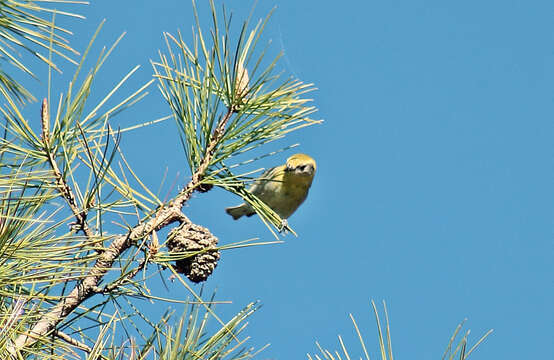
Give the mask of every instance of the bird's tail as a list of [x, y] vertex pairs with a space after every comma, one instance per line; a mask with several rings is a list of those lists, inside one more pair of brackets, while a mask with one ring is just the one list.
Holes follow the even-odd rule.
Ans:
[[242, 204], [234, 207], [229, 207], [225, 209], [226, 212], [233, 217], [234, 221], [240, 218], [245, 215], [247, 216], [251, 216], [255, 213], [251, 208], [251, 207], [246, 204]]

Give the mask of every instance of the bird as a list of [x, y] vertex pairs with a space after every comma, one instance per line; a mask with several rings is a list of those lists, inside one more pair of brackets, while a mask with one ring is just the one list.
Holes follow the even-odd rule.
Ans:
[[[280, 216], [283, 220], [283, 226], [286, 226], [286, 221], [298, 208], [306, 199], [316, 171], [316, 163], [314, 159], [308, 155], [299, 153], [289, 157], [284, 165], [276, 166], [265, 171], [259, 178], [254, 181], [253, 185], [249, 188], [249, 192], [256, 196]], [[246, 203], [239, 204], [241, 205], [226, 208], [225, 211], [236, 220], [244, 216], [250, 217], [256, 213], [252, 206]]]

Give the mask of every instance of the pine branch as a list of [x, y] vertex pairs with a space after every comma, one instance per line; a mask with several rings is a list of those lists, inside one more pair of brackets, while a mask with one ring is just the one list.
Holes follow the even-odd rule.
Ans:
[[55, 332], [54, 330], [54, 335], [58, 337], [63, 340], [69, 344], [74, 346], [88, 353], [92, 353], [92, 348], [91, 348], [85, 344], [73, 338], [61, 331], [57, 330]]
[[224, 134], [225, 127], [233, 113], [233, 108], [229, 107], [224, 117], [219, 122], [213, 133], [210, 141], [206, 149], [204, 157], [197, 169], [194, 173], [191, 180], [181, 192], [174, 202], [174, 206], [176, 206], [180, 209], [183, 205], [190, 197], [194, 189], [199, 185], [210, 165], [214, 155], [215, 148], [220, 141]]
[[50, 150], [49, 143], [49, 130], [50, 118], [47, 99], [45, 98], [42, 104], [41, 114], [42, 134], [42, 138], [49, 163], [54, 173], [58, 190], [71, 209], [76, 219], [75, 225], [78, 229], [83, 231], [87, 239], [91, 240], [94, 235], [86, 220], [87, 216], [87, 212], [85, 209], [81, 210], [78, 206], [72, 189], [66, 181], [56, 162], [53, 154]]
[[146, 268], [147, 263], [148, 263], [146, 259], [141, 259], [137, 267], [121, 278], [108, 285], [101, 289], [96, 289], [96, 292], [100, 292], [105, 294], [110, 293], [119, 287], [124, 285], [134, 278], [140, 271]]
[[124, 235], [117, 236], [105, 250], [101, 251], [94, 265], [80, 283], [75, 286], [71, 292], [42, 316], [28, 332], [19, 336], [15, 341], [10, 350], [12, 354], [34, 344], [49, 333], [81, 304], [97, 293], [98, 285], [101, 280], [112, 267], [114, 263], [122, 254], [126, 250], [143, 238], [175, 222], [191, 222], [181, 211], [182, 206], [189, 200], [193, 192], [200, 183], [204, 174], [207, 170], [212, 159], [215, 147], [223, 135], [225, 127], [233, 112], [230, 106], [227, 112], [219, 121], [211, 137], [203, 159], [189, 182], [179, 194], [171, 201], [167, 207], [163, 206], [158, 208], [153, 216], [147, 222], [140, 222]]
[[[158, 208], [146, 212], [134, 226], [127, 225], [124, 232], [111, 237], [111, 243], [94, 254], [94, 260], [88, 259], [85, 267], [75, 283], [64, 282], [63, 296], [40, 311], [37, 316], [8, 347], [14, 357], [32, 347], [52, 343], [49, 337], [82, 315], [81, 309], [85, 301], [96, 295], [112, 291], [125, 284], [152, 260], [153, 248], [135, 270], [123, 272], [119, 279], [103, 287], [98, 286], [113, 269], [115, 264], [129, 248], [137, 246], [154, 232], [174, 223], [191, 223], [181, 210], [195, 191], [205, 191], [210, 186], [217, 185], [246, 197], [243, 182], [232, 174], [223, 162], [232, 157], [282, 137], [291, 131], [317, 123], [307, 117], [316, 109], [305, 105], [309, 100], [303, 98], [304, 93], [312, 89], [311, 85], [289, 79], [274, 87], [274, 81], [280, 77], [270, 74], [278, 57], [259, 75], [256, 71], [263, 57], [263, 52], [255, 63], [249, 78], [248, 63], [266, 21], [260, 23], [247, 35], [246, 30], [248, 23], [244, 24], [234, 57], [229, 52], [227, 43], [230, 36], [225, 25], [224, 41], [220, 42], [213, 1], [211, 1], [215, 30], [213, 50], [207, 51], [201, 33], [202, 53], [191, 53], [181, 39], [176, 42], [188, 64], [194, 65], [192, 71], [180, 67], [170, 50], [171, 65], [163, 55], [160, 64], [153, 64], [162, 92], [181, 128], [188, 162], [191, 169], [191, 178], [174, 198], [164, 204], [157, 200]], [[13, 112], [7, 114], [14, 133], [23, 135], [23, 141], [33, 149], [34, 165], [46, 162], [53, 177], [42, 184], [55, 184], [55, 189], [68, 204], [77, 227], [84, 232], [89, 244], [96, 235], [87, 223], [88, 200], [79, 205], [81, 191], [75, 180], [72, 184], [65, 179], [72, 175], [73, 162], [79, 160], [91, 170], [89, 177], [94, 180], [93, 190], [84, 197], [89, 198], [105, 185], [109, 184], [139, 210], [143, 210], [124, 174], [120, 180], [111, 168], [112, 155], [100, 154], [108, 118], [114, 113], [113, 109], [102, 115], [97, 115], [97, 109], [111, 96], [112, 92], [90, 113], [84, 117], [85, 102], [90, 92], [90, 85], [111, 49], [102, 56], [81, 87], [71, 84], [67, 96], [60, 99], [58, 114], [51, 127], [46, 101], [42, 109], [42, 139], [34, 133], [12, 102]], [[26, 155], [26, 149], [6, 143], [16, 157]], [[102, 224], [101, 214], [110, 208], [98, 203], [96, 222]], [[57, 150], [62, 149], [66, 165], [62, 166]], [[92, 40], [75, 75], [75, 79], [91, 46]], [[225, 327], [221, 333], [236, 338]], [[80, 249], [75, 254], [75, 259], [81, 259]], [[92, 153], [91, 149], [99, 152], [98, 156]], [[136, 261], [136, 253], [129, 260]]]
[[[31, 1], [12, 0], [8, 1], [0, 1], [1, 22], [0, 27], [0, 49], [2, 65], [9, 64], [16, 69], [37, 79], [30, 67], [27, 59], [22, 59], [18, 50], [23, 50], [54, 70], [61, 71], [52, 60], [52, 56], [56, 55], [75, 65], [75, 61], [69, 55], [76, 55], [79, 53], [68, 45], [68, 40], [64, 37], [72, 32], [55, 24], [55, 14], [77, 18], [83, 18], [83, 16], [51, 8], [48, 3], [53, 4], [61, 2], [56, 0]], [[12, 95], [22, 104], [29, 100], [35, 100], [33, 96], [22, 84], [6, 71], [0, 69], [0, 85], [1, 91]], [[75, 0], [74, 4], [86, 4], [86, 2]], [[47, 6], [39, 5], [40, 2]]]
[[[265, 19], [260, 21], [249, 31], [249, 19], [242, 24], [239, 38], [235, 41], [230, 33], [230, 17], [224, 16], [223, 24], [218, 23], [214, 1], [209, 0], [212, 16], [212, 26], [209, 37], [201, 29], [198, 13], [194, 7], [196, 24], [193, 34], [193, 47], [184, 42], [180, 32], [175, 36], [165, 33], [168, 54], [160, 53], [160, 61], [152, 63], [161, 93], [168, 104], [178, 125], [186, 158], [194, 179], [203, 181], [198, 190], [205, 191], [217, 186], [235, 194], [254, 207], [262, 220], [275, 235], [272, 226], [280, 229], [283, 221], [277, 214], [260, 200], [246, 190], [244, 183], [247, 178], [233, 173], [227, 163], [234, 157], [286, 136], [289, 132], [320, 123], [308, 117], [316, 110], [304, 96], [314, 89], [312, 85], [290, 78], [282, 79], [281, 74], [274, 72], [281, 53], [268, 62], [265, 58], [266, 50], [260, 50], [257, 46], [271, 13]], [[199, 173], [204, 175], [199, 179], [195, 178]], [[223, 105], [224, 115], [219, 110]]]

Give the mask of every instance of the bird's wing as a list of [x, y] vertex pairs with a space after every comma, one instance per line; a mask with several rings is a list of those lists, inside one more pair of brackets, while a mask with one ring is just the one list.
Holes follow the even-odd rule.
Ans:
[[255, 180], [253, 184], [249, 189], [249, 192], [256, 194], [260, 192], [260, 191], [265, 185], [269, 181], [278, 177], [278, 176], [284, 169], [284, 165], [273, 167], [263, 172], [260, 177]]

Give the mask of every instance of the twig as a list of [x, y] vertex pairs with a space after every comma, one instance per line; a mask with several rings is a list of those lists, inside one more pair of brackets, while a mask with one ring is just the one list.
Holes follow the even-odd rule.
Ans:
[[80, 210], [77, 205], [75, 197], [71, 188], [65, 180], [55, 160], [54, 156], [49, 147], [49, 125], [50, 119], [49, 115], [47, 99], [43, 99], [41, 113], [42, 137], [48, 160], [54, 173], [57, 187], [61, 194], [66, 200], [76, 219], [75, 223], [88, 239], [92, 239], [93, 235], [92, 231], [86, 222], [87, 212], [86, 210]]
[[128, 282], [133, 278], [142, 270], [146, 267], [147, 262], [145, 259], [141, 259], [137, 267], [131, 271], [126, 275], [110, 284], [106, 285], [103, 289], [99, 289], [101, 293], [109, 293], [120, 286], [121, 286]]
[[53, 335], [58, 337], [70, 344], [88, 353], [92, 353], [92, 348], [81, 342], [71, 337], [63, 332], [59, 330], [55, 330], [53, 334]]
[[[207, 146], [204, 157], [189, 182], [177, 196], [171, 201], [167, 207], [163, 206], [158, 208], [153, 216], [146, 222], [140, 222], [124, 235], [117, 236], [107, 248], [101, 253], [86, 277], [74, 287], [72, 291], [49, 311], [43, 315], [27, 333], [20, 335], [15, 341], [11, 353], [15, 353], [15, 349], [20, 350], [35, 343], [40, 337], [49, 333], [76, 308], [87, 299], [97, 293], [99, 282], [111, 268], [115, 260], [126, 250], [141, 239], [162, 228], [174, 222], [181, 222], [190, 221], [181, 211], [182, 206], [189, 200], [193, 192], [201, 181], [211, 162], [216, 147], [224, 133], [225, 127], [234, 112], [229, 108], [216, 127]], [[64, 187], [62, 181], [62, 189], [68, 195], [66, 199], [74, 199], [70, 192], [70, 187]]]
[[189, 200], [195, 187], [199, 184], [202, 179], [202, 177], [208, 168], [213, 157], [215, 148], [223, 136], [226, 125], [233, 113], [232, 107], [229, 107], [226, 114], [220, 121], [212, 134], [210, 141], [206, 149], [204, 158], [192, 176], [191, 180], [172, 202], [169, 206], [175, 206], [181, 209], [185, 202]]

